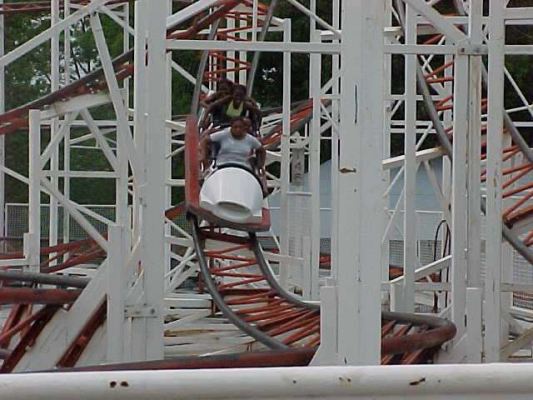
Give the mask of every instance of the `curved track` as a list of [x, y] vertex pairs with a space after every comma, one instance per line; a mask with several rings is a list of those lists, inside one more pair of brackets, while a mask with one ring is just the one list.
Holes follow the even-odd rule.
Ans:
[[[503, 226], [502, 235], [515, 250], [531, 264], [533, 264], [533, 230], [532, 226], [533, 208], [531, 201], [533, 197], [532, 185], [533, 169], [533, 151], [526, 142], [506, 110], [502, 110], [504, 117], [504, 130], [502, 134], [502, 139], [509, 144], [502, 150], [502, 162], [509, 164], [502, 171], [502, 195], [506, 205], [502, 215]], [[453, 93], [434, 103], [431, 97], [433, 93], [445, 93], [445, 83], [454, 83], [453, 69], [454, 65], [454, 59], [441, 65], [437, 65], [428, 71], [422, 69], [423, 62], [419, 58], [417, 69], [417, 81], [419, 89], [423, 97], [428, 115], [437, 133], [438, 140], [445, 154], [452, 160], [452, 144], [454, 132], [453, 123], [448, 126], [439, 117], [445, 112], [453, 109]], [[487, 124], [481, 123], [481, 147], [480, 155], [482, 163], [487, 157]], [[424, 44], [435, 44], [445, 39], [441, 33], [425, 38]], [[400, 21], [403, 25], [404, 15], [403, 6], [396, 0], [396, 7], [399, 12]], [[460, 2], [453, 2], [459, 15], [467, 15]], [[487, 98], [483, 98], [480, 105], [482, 113], [486, 113], [488, 106]], [[482, 81], [485, 88], [487, 83], [487, 72], [485, 66], [482, 66]], [[480, 179], [481, 183], [486, 181], [486, 170], [482, 169]], [[482, 198], [481, 209], [485, 212], [485, 202]]]
[[[320, 343], [320, 306], [303, 302], [284, 290], [277, 281], [264, 257], [254, 231], [268, 230], [269, 224], [268, 216], [264, 217], [262, 224], [252, 226], [231, 224], [231, 233], [227, 232], [228, 224], [198, 209], [199, 183], [198, 136], [195, 119], [191, 118], [187, 121], [186, 138], [186, 206], [194, 226], [193, 236], [196, 251], [204, 283], [219, 311], [237, 327], [263, 345], [271, 349], [282, 350], [293, 348], [316, 348]], [[430, 359], [434, 351], [455, 335], [455, 328], [452, 323], [438, 318], [395, 313], [383, 313], [382, 332], [382, 364], [409, 364], [426, 362]]]
[[[268, 266], [253, 232], [244, 231], [228, 234], [218, 224], [195, 223], [195, 243], [205, 283], [219, 310], [244, 331], [264, 346], [275, 349], [306, 349], [314, 351], [320, 340], [320, 321], [318, 309], [296, 299], [279, 287]], [[382, 332], [383, 364], [425, 362], [436, 348], [454, 335], [455, 327], [441, 320], [398, 314], [384, 314]], [[34, 341], [60, 305], [53, 304], [35, 312], [29, 304], [14, 307], [0, 334], [0, 348], [6, 348], [10, 340], [23, 333], [11, 355], [2, 367], [3, 372], [11, 369], [26, 349]], [[84, 94], [106, 91], [107, 87], [102, 70], [96, 71], [60, 90], [24, 106], [0, 115], [0, 134], [12, 133], [27, 126], [27, 111], [32, 108], [43, 109]], [[511, 203], [503, 213], [504, 236], [522, 256], [532, 263], [533, 230], [523, 230], [530, 225], [533, 208], [527, 204], [532, 192]], [[533, 169], [531, 151], [521, 140], [510, 119], [506, 117], [506, 127], [514, 142], [504, 150], [504, 158], [526, 160], [504, 172], [504, 197], [510, 198], [531, 189], [527, 184], [516, 186], [516, 180], [529, 175]], [[86, 241], [42, 249], [42, 255], [56, 254], [57, 259], [68, 254], [68, 258], [56, 265], [47, 260], [41, 267], [42, 273], [53, 272], [102, 257], [104, 253], [93, 241]], [[168, 30], [169, 37], [193, 38], [220, 19], [247, 20], [242, 12], [234, 12], [234, 8], [243, 2], [235, 0], [220, 0], [214, 13], [199, 15], [189, 29], [177, 32], [176, 27]], [[435, 103], [427, 95], [450, 77], [444, 75], [453, 65], [443, 65], [429, 73], [419, 73], [419, 84], [423, 89], [430, 116], [434, 117], [452, 106], [452, 97]], [[105, 302], [94, 315], [89, 318], [83, 330], [62, 357], [59, 366], [73, 366], [95, 329], [105, 320]], [[22, 2], [0, 5], [0, 13], [41, 12], [50, 9], [44, 2]], [[132, 53], [128, 52], [114, 60], [115, 72], [119, 81], [133, 74]], [[298, 129], [312, 118], [312, 102], [306, 102], [295, 109], [291, 121], [291, 128]], [[438, 117], [433, 121], [445, 152], [450, 148], [453, 132], [451, 128], [443, 126]], [[280, 142], [281, 125], [276, 125], [262, 140], [267, 149], [276, 147]], [[214, 34], [218, 39], [237, 38], [238, 31], [250, 28], [243, 26], [236, 29], [217, 28]], [[215, 79], [229, 71], [221, 67], [206, 73], [199, 71], [199, 81]], [[209, 53], [217, 65], [226, 61], [227, 57], [218, 51]], [[250, 63], [236, 63], [233, 73], [253, 68]], [[260, 12], [266, 16], [272, 11], [260, 5]], [[1, 258], [20, 258], [20, 254], [8, 254]], [[439, 41], [439, 36], [429, 38], [427, 43]], [[197, 213], [194, 221], [207, 216]], [[121, 3], [110, 0], [109, 4]]]

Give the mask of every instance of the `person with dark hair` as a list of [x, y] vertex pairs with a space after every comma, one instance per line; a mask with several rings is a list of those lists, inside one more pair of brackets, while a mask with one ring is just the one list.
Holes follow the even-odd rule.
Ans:
[[[231, 122], [234, 117], [248, 117], [252, 122], [252, 127], [253, 131], [258, 131], [260, 122], [260, 112], [254, 100], [246, 96], [246, 87], [242, 85], [235, 85], [231, 96], [224, 97], [210, 104], [206, 111], [206, 115], [200, 125], [205, 129], [208, 124], [208, 116], [214, 114], [218, 110], [222, 110], [219, 121], [219, 125], [223, 126]], [[213, 123], [216, 124], [214, 116], [213, 118]]]
[[220, 78], [217, 83], [217, 90], [213, 93], [205, 98], [199, 104], [206, 110], [204, 118], [200, 125], [204, 129], [206, 129], [210, 123], [209, 118], [214, 126], [219, 126], [223, 118], [223, 108], [221, 103], [216, 103], [223, 99], [227, 99], [231, 98], [233, 92], [234, 84], [232, 81], [226, 78]]
[[247, 133], [251, 134], [252, 136], [257, 137], [256, 132], [257, 131], [254, 131], [252, 122], [250, 118], [246, 117], [244, 117], [244, 121]]
[[[236, 165], [241, 166], [253, 172], [254, 167], [261, 169], [265, 165], [266, 152], [259, 140], [248, 133], [244, 117], [238, 116], [231, 120], [231, 125], [230, 127], [214, 133], [203, 138], [200, 145], [202, 162], [205, 170], [210, 162], [208, 157], [210, 145], [215, 143], [218, 147], [218, 151], [216, 155], [216, 167], [221, 167], [229, 165]], [[251, 161], [254, 155], [255, 152], [255, 166]]]
[[220, 98], [225, 98], [232, 95], [233, 91], [234, 83], [230, 80], [226, 78], [220, 78], [217, 82], [217, 88], [215, 92], [203, 99], [200, 103], [201, 106], [207, 109], [210, 105], [216, 101], [222, 99]]

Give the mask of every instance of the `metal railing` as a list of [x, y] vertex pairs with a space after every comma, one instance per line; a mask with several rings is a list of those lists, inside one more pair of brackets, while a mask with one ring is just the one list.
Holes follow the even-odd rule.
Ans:
[[84, 400], [101, 399], [127, 400], [148, 399], [154, 400], [199, 399], [302, 399], [306, 398], [325, 399], [436, 399], [459, 399], [463, 400], [496, 399], [530, 399], [533, 392], [533, 364], [485, 364], [481, 365], [435, 365], [371, 367], [316, 367], [192, 370], [83, 372], [16, 374], [0, 376], [0, 398], [8, 398], [12, 400], [29, 400], [47, 398], [58, 400], [80, 399]]

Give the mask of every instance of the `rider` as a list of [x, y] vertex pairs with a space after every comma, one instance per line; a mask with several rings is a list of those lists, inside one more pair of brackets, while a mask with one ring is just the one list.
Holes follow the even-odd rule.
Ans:
[[217, 91], [203, 99], [200, 104], [206, 111], [206, 118], [202, 123], [203, 129], [207, 128], [208, 118], [209, 114], [211, 115], [213, 123], [216, 126], [220, 125], [220, 121], [222, 120], [223, 111], [223, 107], [221, 105], [217, 105], [212, 108], [209, 113], [209, 107], [214, 103], [222, 99], [226, 99], [231, 97], [233, 92], [234, 83], [230, 80], [226, 78], [220, 78], [217, 83]]
[[[201, 125], [204, 129], [207, 128], [207, 115], [213, 115], [214, 124], [219, 124], [223, 126], [228, 124], [236, 117], [249, 117], [252, 122], [252, 127], [253, 131], [257, 131], [259, 129], [260, 113], [256, 103], [250, 98], [246, 96], [246, 87], [242, 85], [234, 85], [232, 94], [211, 103], [206, 110], [206, 116], [202, 122]], [[222, 110], [219, 121], [215, 121], [217, 112], [218, 110]]]
[[[238, 116], [231, 120], [231, 125], [230, 127], [204, 137], [201, 142], [202, 160], [204, 167], [208, 167], [208, 153], [211, 142], [217, 144], [219, 148], [216, 158], [216, 167], [235, 165], [241, 166], [251, 171], [256, 167], [259, 169], [263, 168], [265, 163], [266, 152], [261, 143], [254, 137], [248, 133], [244, 117]], [[255, 165], [252, 165], [252, 159], [255, 150]]]
[[233, 92], [234, 83], [230, 80], [226, 78], [220, 78], [217, 82], [217, 90], [213, 93], [203, 99], [200, 103], [201, 107], [207, 108], [214, 102], [229, 95], [230, 97]]

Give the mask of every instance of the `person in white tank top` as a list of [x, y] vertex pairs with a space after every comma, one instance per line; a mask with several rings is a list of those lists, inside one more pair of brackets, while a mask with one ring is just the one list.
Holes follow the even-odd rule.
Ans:
[[252, 171], [254, 166], [249, 162], [255, 151], [256, 163], [255, 167], [260, 169], [264, 167], [266, 152], [260, 141], [256, 138], [247, 132], [248, 128], [243, 117], [235, 117], [232, 121], [230, 127], [214, 133], [204, 138], [200, 144], [202, 155], [201, 153], [202, 162], [205, 169], [209, 164], [208, 156], [210, 145], [213, 143], [217, 144], [219, 148], [216, 158], [216, 166], [221, 167], [229, 165], [238, 165]]

